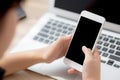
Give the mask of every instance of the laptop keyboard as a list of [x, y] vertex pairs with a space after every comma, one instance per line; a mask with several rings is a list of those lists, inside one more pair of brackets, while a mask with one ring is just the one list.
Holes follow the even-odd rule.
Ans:
[[103, 60], [101, 58], [101, 62], [104, 63], [109, 64], [107, 65], [113, 66], [117, 68], [120, 68], [120, 39], [119, 38], [108, 35], [102, 34], [99, 38], [99, 40], [97, 44], [97, 47], [99, 51], [99, 53], [102, 57], [107, 58], [109, 59]]
[[[106, 65], [114, 66], [116, 68], [120, 68], [120, 40], [119, 38], [104, 34], [102, 34], [99, 38], [98, 43], [97, 41], [97, 46], [100, 56], [101, 56], [106, 59], [102, 60], [104, 59], [101, 59], [101, 63], [108, 64]], [[42, 42], [46, 44], [50, 44], [57, 40], [60, 36], [63, 36], [68, 35], [72, 33], [73, 33], [74, 29], [75, 29], [75, 25], [68, 24], [57, 20], [51, 19], [47, 22], [47, 23], [33, 39], [37, 41]]]
[[37, 40], [44, 43], [49, 44], [50, 44], [56, 40], [61, 36], [64, 36], [70, 34], [74, 31], [75, 26], [74, 25], [66, 24], [66, 23], [51, 19], [47, 22], [47, 24], [42, 28], [44, 29], [41, 29], [39, 33], [34, 37], [34, 40]]

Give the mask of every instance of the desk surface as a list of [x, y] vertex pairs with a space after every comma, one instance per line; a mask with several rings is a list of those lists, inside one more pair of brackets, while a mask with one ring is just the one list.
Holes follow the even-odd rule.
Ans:
[[[16, 29], [16, 33], [12, 43], [9, 49], [10, 50], [18, 44], [21, 39], [25, 36], [25, 34], [29, 32], [30, 30], [35, 24], [42, 15], [46, 12], [47, 12], [48, 8], [48, 0], [26, 0], [26, 1], [23, 5], [23, 9], [25, 10], [27, 14], [27, 18], [19, 22], [17, 27]], [[5, 77], [4, 80], [54, 80], [50, 78], [49, 77], [38, 74], [27, 70], [22, 70], [24, 71], [20, 71], [16, 73], [15, 73], [12, 75]]]

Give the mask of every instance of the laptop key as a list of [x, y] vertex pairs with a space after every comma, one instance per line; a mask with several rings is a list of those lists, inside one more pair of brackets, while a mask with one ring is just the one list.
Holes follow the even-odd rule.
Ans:
[[56, 23], [52, 23], [53, 26], [56, 26], [58, 24]]
[[46, 38], [48, 37], [48, 35], [44, 33], [38, 33], [38, 35]]
[[52, 35], [56, 32], [53, 31], [51, 31], [50, 34]]
[[68, 31], [63, 31], [64, 34], [67, 34]]
[[120, 47], [119, 45], [116, 49], [120, 51]]
[[40, 38], [37, 36], [36, 36], [32, 39], [37, 40]]
[[113, 65], [115, 66], [113, 67], [120, 68], [120, 65], [116, 64]]
[[57, 39], [59, 38], [55, 38], [55, 42]]
[[67, 29], [68, 27], [67, 26], [63, 26], [63, 29]]
[[109, 55], [107, 53], [103, 53], [103, 55], [101, 56], [107, 57]]
[[64, 22], [60, 22], [60, 24], [64, 25], [65, 23]]
[[106, 52], [108, 49], [108, 48], [103, 47], [102, 51]]
[[51, 24], [53, 22], [49, 21], [48, 20], [47, 24]]
[[60, 22], [57, 20], [53, 20], [55, 21], [53, 22], [58, 24]]
[[97, 44], [101, 45], [103, 42], [102, 41], [98, 41]]
[[49, 29], [51, 28], [51, 26], [47, 25], [44, 26]]
[[59, 29], [56, 31], [61, 32], [62, 32], [62, 29]]
[[109, 43], [104, 43], [103, 45], [106, 47], [110, 46], [109, 45]]
[[73, 31], [73, 28], [68, 28], [69, 31]]
[[100, 36], [99, 39], [100, 40], [104, 37]]
[[113, 60], [109, 60], [107, 63], [107, 64], [112, 66], [114, 63], [114, 61]]
[[113, 50], [111, 48], [108, 52], [112, 54], [116, 51]]
[[60, 23], [58, 26], [59, 28], [63, 26], [61, 25]]
[[50, 30], [44, 29], [40, 30], [46, 33], [50, 32], [48, 31]]
[[70, 35], [68, 34], [72, 34], [72, 32], [68, 32], [67, 34]]
[[113, 38], [113, 36], [108, 35], [109, 38]]
[[120, 41], [117, 41], [116, 44], [119, 45], [120, 45]]
[[115, 55], [116, 55], [120, 56], [120, 52], [118, 51], [116, 51]]
[[40, 38], [39, 40], [41, 43], [44, 39], [45, 38]]
[[53, 19], [48, 20], [51, 22], [56, 21]]
[[114, 49], [114, 48], [117, 46], [112, 44], [111, 43], [110, 48]]
[[56, 33], [55, 36], [58, 36], [56, 37], [60, 36], [60, 33]]
[[102, 36], [108, 36], [106, 34], [102, 34]]
[[43, 41], [47, 44], [48, 42], [49, 44], [49, 40], [48, 40]]
[[54, 37], [52, 36], [49, 37], [50, 40], [54, 40]]
[[106, 61], [105, 60], [101, 60], [101, 63], [106, 63]]
[[116, 40], [120, 40], [120, 38], [115, 37]]
[[112, 39], [108, 42], [113, 43], [116, 41]]
[[98, 45], [97, 47], [100, 51], [101, 48], [102, 47]]
[[67, 35], [62, 33], [60, 36], [65, 36]]
[[56, 30], [55, 26], [54, 28], [53, 26], [52, 30]]
[[102, 53], [102, 51], [98, 51], [99, 53], [100, 56]]
[[120, 57], [112, 55], [110, 55], [109, 58], [120, 62]]
[[108, 38], [104, 38], [103, 41], [108, 41], [109, 39]]

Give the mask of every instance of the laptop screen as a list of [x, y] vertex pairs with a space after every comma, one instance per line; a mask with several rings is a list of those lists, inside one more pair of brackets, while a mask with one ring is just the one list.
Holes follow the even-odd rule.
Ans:
[[120, 24], [120, 8], [119, 10], [120, 5], [119, 0], [55, 0], [55, 7], [70, 11], [74, 12], [79, 14], [82, 10], [87, 10], [100, 15], [105, 17], [107, 21], [114, 23]]

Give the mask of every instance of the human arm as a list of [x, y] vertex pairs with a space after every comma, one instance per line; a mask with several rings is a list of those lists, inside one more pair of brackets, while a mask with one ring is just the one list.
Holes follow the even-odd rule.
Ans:
[[71, 38], [71, 35], [65, 37], [63, 37], [57, 40], [57, 41], [50, 45], [41, 49], [34, 50], [30, 51], [21, 52], [19, 53], [11, 54], [7, 55], [0, 60], [0, 67], [4, 68], [6, 70], [6, 74], [4, 75], [8, 75], [13, 73], [17, 71], [25, 69], [30, 66], [37, 63], [49, 63], [63, 56], [64, 56], [65, 53], [68, 46], [69, 42]]
[[[100, 57], [96, 48], [92, 54], [92, 51], [84, 46], [82, 49], [85, 55], [85, 58], [83, 66], [82, 77], [83, 80], [100, 80]], [[70, 69], [69, 71], [68, 69], [68, 73], [72, 74], [75, 73], [80, 73], [74, 69]]]

